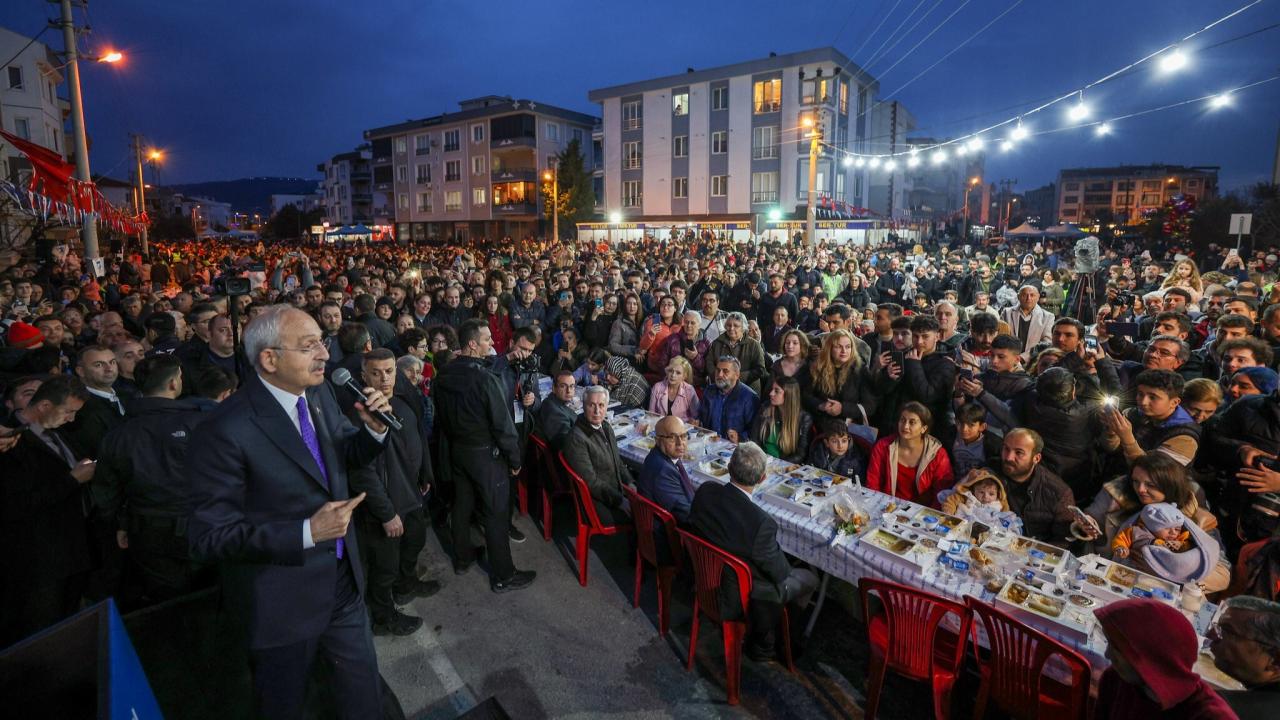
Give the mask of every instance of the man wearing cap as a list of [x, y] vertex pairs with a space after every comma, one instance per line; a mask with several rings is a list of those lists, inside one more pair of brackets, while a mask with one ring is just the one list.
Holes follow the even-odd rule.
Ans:
[[147, 353], [147, 357], [163, 354], [172, 354], [176, 352], [181, 342], [176, 335], [177, 326], [175, 318], [167, 312], [156, 312], [149, 316], [144, 323], [146, 328], [146, 338], [151, 347]]
[[14, 321], [9, 326], [7, 334], [7, 346], [11, 348], [30, 350], [42, 347], [44, 343], [44, 337], [40, 330], [33, 325], [19, 321]]

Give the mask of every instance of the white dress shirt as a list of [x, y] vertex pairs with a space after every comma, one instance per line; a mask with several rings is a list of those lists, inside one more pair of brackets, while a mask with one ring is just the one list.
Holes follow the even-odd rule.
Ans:
[[[265, 387], [282, 408], [291, 421], [295, 429], [301, 434], [300, 422], [297, 407], [299, 398], [304, 397], [300, 394], [294, 394], [278, 387], [265, 378], [259, 375]], [[304, 550], [315, 547], [310, 528], [310, 518], [303, 520], [302, 535]], [[366, 430], [379, 442], [383, 442], [388, 432], [376, 433], [366, 425]]]

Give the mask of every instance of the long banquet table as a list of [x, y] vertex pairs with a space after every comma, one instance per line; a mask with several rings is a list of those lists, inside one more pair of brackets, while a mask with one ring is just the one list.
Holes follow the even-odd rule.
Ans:
[[[921, 589], [961, 602], [966, 594], [990, 603], [996, 594], [986, 588], [982, 581], [965, 572], [949, 571], [936, 564], [923, 570], [889, 559], [852, 536], [839, 537], [833, 513], [828, 507], [812, 516], [760, 500], [758, 492], [755, 501], [776, 520], [779, 528], [778, 540], [784, 551], [822, 571], [825, 584], [832, 577], [854, 584], [862, 577], [880, 578]], [[647, 436], [652, 442], [653, 428], [659, 416], [634, 410], [626, 413], [610, 412], [610, 421], [616, 433], [620, 455], [629, 464], [640, 465], [650, 450], [649, 443], [641, 440]], [[1055, 631], [1050, 622], [1036, 627], [1083, 654], [1091, 664], [1095, 678], [1109, 665], [1105, 658], [1106, 640], [1095, 626], [1086, 641], [1071, 633]], [[724, 482], [704, 471], [701, 461], [723, 455], [736, 446], [721, 438], [698, 449], [706, 457], [696, 457], [685, 466], [695, 487], [707, 482]], [[1208, 602], [1190, 619], [1199, 635], [1203, 636], [1213, 620], [1217, 608]], [[639, 432], [640, 423], [646, 424], [646, 435]], [[874, 493], [862, 488], [861, 493]]]

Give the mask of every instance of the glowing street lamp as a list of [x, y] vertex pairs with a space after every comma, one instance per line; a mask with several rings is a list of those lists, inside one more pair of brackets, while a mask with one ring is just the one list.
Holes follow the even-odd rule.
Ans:
[[1188, 57], [1179, 49], [1176, 48], [1161, 57], [1159, 65], [1161, 71], [1167, 73], [1175, 72], [1184, 68], [1188, 63]]
[[125, 58], [119, 51], [110, 51], [105, 54], [97, 58], [96, 61], [102, 63], [112, 64], [120, 62]]

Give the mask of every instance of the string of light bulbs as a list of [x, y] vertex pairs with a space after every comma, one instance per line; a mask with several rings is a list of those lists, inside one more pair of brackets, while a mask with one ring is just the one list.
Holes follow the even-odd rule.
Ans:
[[[1054, 128], [1032, 131], [1021, 125], [1016, 127], [1009, 140], [1002, 141], [999, 147], [1001, 151], [1008, 152], [1015, 147], [1014, 141], [1039, 136], [1092, 127], [1096, 136], [1104, 136], [1111, 133], [1113, 123], [1198, 103], [1205, 103], [1210, 110], [1217, 110], [1231, 106], [1236, 96], [1253, 88], [1280, 80], [1279, 74], [1267, 78], [1226, 90], [1097, 120], [1085, 121], [1085, 118], [1077, 118], [1075, 124]], [[905, 167], [912, 168], [919, 166], [927, 158], [933, 165], [941, 165], [951, 158], [946, 149], [939, 144], [925, 147], [915, 147], [903, 152], [890, 155], [857, 155], [845, 152], [842, 161], [844, 166], [865, 167], [891, 172], [897, 169], [900, 159]], [[951, 151], [956, 158], [984, 149], [984, 142], [981, 137], [973, 137]], [[838, 152], [843, 152], [831, 145], [822, 144]]]
[[[857, 152], [825, 143], [823, 144], [856, 163], [858, 159], [879, 161], [874, 167], [885, 161], [892, 161], [899, 158], [918, 158], [919, 154], [932, 152], [934, 157], [946, 158], [948, 149], [962, 155], [982, 149], [988, 140], [984, 136], [1002, 128], [1012, 126], [1008, 135], [998, 142], [1002, 151], [1011, 150], [1018, 142], [1032, 136], [1032, 130], [1023, 120], [1075, 97], [1077, 103], [1068, 110], [1068, 118], [1075, 122], [1086, 120], [1093, 114], [1093, 109], [1085, 100], [1085, 92], [1093, 88], [1127, 74], [1142, 65], [1157, 61], [1159, 71], [1164, 74], [1174, 73], [1186, 67], [1190, 59], [1182, 46], [1190, 40], [1260, 4], [1264, 0], [1254, 0], [1244, 5], [1177, 40], [1097, 79], [1063, 94], [1054, 96], [1039, 105], [973, 132], [929, 145], [913, 147], [905, 151], [890, 153], [873, 153]], [[1224, 99], [1210, 102], [1211, 109], [1221, 107], [1230, 100]], [[880, 104], [876, 103], [856, 117], [864, 116]], [[1238, 89], [1216, 94], [1227, 96]], [[1106, 125], [1106, 123], [1090, 123], [1094, 125]], [[1102, 135], [1111, 130], [1109, 125]]]

